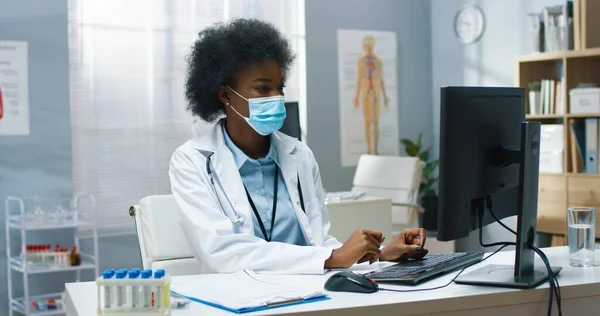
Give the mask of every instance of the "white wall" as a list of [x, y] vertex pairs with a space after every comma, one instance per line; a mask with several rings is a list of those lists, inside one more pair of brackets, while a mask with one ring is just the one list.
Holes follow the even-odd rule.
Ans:
[[[431, 23], [432, 71], [433, 119], [435, 156], [438, 157], [439, 139], [440, 87], [447, 85], [508, 86], [514, 86], [515, 58], [519, 55], [527, 53], [527, 39], [526, 14], [534, 12], [540, 12], [544, 7], [565, 2], [561, 0], [481, 0], [477, 1], [455, 0], [431, 0]], [[462, 5], [468, 3], [477, 4], [482, 8], [486, 21], [484, 33], [478, 42], [466, 45], [457, 41], [453, 26], [454, 17]], [[484, 229], [484, 241], [502, 241], [515, 239], [499, 225], [493, 224]], [[457, 242], [457, 248], [469, 250], [477, 249], [479, 244], [474, 232], [471, 237]], [[513, 224], [516, 219], [510, 218], [505, 222]]]
[[[430, 11], [429, 0], [306, 0], [307, 95], [308, 144], [312, 149], [319, 164], [325, 189], [329, 191], [346, 190], [351, 189], [355, 167], [341, 168], [337, 55], [336, 29], [358, 29], [396, 31], [398, 44], [397, 71], [399, 110], [398, 108], [399, 132], [398, 139], [405, 137], [415, 140], [420, 132], [424, 133], [425, 145], [430, 146], [432, 142], [431, 83]], [[401, 145], [401, 154], [405, 153]]]
[[[0, 315], [8, 315], [7, 266], [4, 215], [4, 201], [7, 196], [30, 196], [36, 193], [42, 195], [69, 195], [72, 189], [71, 174], [71, 149], [70, 126], [67, 35], [67, 5], [65, 0], [38, 1], [34, 0], [0, 0], [0, 40], [28, 41], [28, 61], [30, 134], [25, 136], [0, 136], [0, 235]], [[52, 274], [36, 275], [30, 278], [29, 287], [32, 294], [63, 291], [62, 281], [72, 273]], [[28, 233], [28, 244], [47, 243], [66, 245], [73, 244], [72, 234], [67, 231], [44, 231]], [[11, 256], [18, 256], [20, 248], [20, 236], [18, 231], [11, 229]], [[20, 298], [23, 294], [22, 274], [13, 272], [13, 294]]]

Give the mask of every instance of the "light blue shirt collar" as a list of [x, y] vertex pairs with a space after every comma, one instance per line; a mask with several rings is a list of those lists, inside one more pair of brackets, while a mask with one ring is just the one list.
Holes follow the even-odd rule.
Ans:
[[[229, 136], [224, 124], [222, 128], [223, 130], [224, 140], [226, 145], [232, 153], [238, 170], [242, 168], [246, 161], [258, 161], [249, 157], [241, 150], [235, 145]], [[266, 160], [271, 159], [278, 165], [279, 165], [278, 161], [277, 154], [272, 136], [268, 136], [270, 137], [270, 143], [269, 150], [266, 156], [258, 160]]]

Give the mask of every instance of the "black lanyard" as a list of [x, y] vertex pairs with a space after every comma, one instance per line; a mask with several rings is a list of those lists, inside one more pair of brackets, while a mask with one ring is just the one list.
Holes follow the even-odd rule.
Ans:
[[[279, 169], [276, 165], [275, 169], [273, 201], [270, 233], [271, 234], [267, 235], [266, 229], [254, 203], [245, 185], [244, 186], [250, 205], [257, 219], [259, 226], [264, 237], [267, 242], [271, 241], [273, 229], [275, 221], [277, 201], [278, 187]], [[298, 188], [301, 207], [304, 213], [306, 213], [304, 205], [304, 201], [300, 183], [299, 175], [298, 177]]]
[[266, 229], [259, 214], [255, 205], [246, 187], [244, 185], [249, 202], [254, 213], [256, 217], [261, 230], [264, 237], [266, 241], [270, 242], [271, 240], [273, 228], [275, 220], [276, 212], [277, 201], [278, 185], [278, 176], [279, 168], [275, 167], [274, 185], [273, 202], [272, 208], [271, 229], [270, 227], [271, 233], [267, 235]]
[[304, 202], [303, 195], [300, 183], [299, 175], [297, 175], [297, 181], [298, 183], [297, 188], [299, 193], [299, 197], [301, 205], [301, 208], [306, 215], [306, 212]]

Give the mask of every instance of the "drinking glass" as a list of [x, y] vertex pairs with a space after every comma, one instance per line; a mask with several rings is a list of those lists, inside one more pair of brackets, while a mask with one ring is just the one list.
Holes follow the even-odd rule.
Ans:
[[594, 266], [595, 241], [595, 208], [583, 207], [574, 207], [568, 209], [568, 231], [569, 257], [570, 265], [572, 266], [579, 267]]

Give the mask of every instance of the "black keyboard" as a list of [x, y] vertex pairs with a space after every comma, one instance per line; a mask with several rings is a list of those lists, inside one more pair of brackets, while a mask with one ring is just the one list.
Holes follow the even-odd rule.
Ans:
[[484, 252], [461, 252], [459, 253], [453, 253], [431, 254], [419, 260], [411, 260], [368, 273], [364, 275], [378, 282], [395, 282], [414, 285], [431, 278], [442, 275], [480, 260], [483, 256]]

